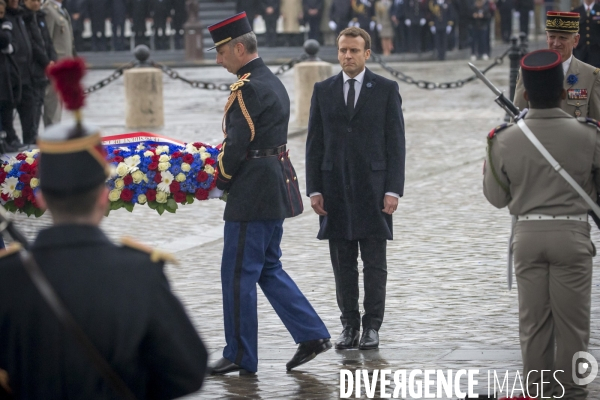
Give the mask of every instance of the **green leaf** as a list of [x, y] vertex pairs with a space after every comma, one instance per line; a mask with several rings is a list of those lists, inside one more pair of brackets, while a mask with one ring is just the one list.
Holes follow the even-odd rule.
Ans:
[[176, 210], [172, 209], [168, 207], [166, 207], [165, 210], [170, 213], [176, 213]]
[[176, 202], [173, 198], [169, 198], [166, 204], [166, 209], [171, 212], [175, 212], [176, 209], [177, 211], [178, 206]]
[[134, 204], [129, 202], [124, 202], [124, 207], [127, 211], [132, 212], [133, 212], [134, 206]]
[[35, 217], [38, 218], [42, 216], [45, 212], [45, 210], [40, 208], [37, 208], [35, 211]]
[[151, 201], [153, 202], [147, 202], [148, 207], [149, 207], [154, 210], [158, 209], [157, 208], [158, 203], [155, 201]]
[[222, 201], [227, 202], [228, 194], [228, 190], [227, 192], [226, 190], [220, 198]]
[[160, 203], [159, 203], [156, 208], [156, 209], [160, 216], [161, 215], [164, 213], [165, 209], [165, 205]]
[[186, 196], [186, 203], [188, 204], [192, 204], [194, 202], [195, 198], [193, 194], [188, 193]]

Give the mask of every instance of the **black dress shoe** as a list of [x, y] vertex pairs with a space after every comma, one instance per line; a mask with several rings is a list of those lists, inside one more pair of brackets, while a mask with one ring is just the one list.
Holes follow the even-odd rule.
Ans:
[[324, 352], [328, 350], [332, 347], [330, 339], [319, 339], [300, 343], [296, 352], [292, 359], [286, 364], [286, 369], [288, 371], [313, 359], [319, 354]]
[[240, 366], [223, 357], [215, 363], [209, 367], [209, 373], [212, 375], [220, 375], [238, 371], [240, 375], [254, 375], [255, 373], [246, 370]]
[[346, 326], [337, 341], [335, 343], [335, 349], [341, 350], [357, 348], [359, 344], [360, 331], [351, 327]]
[[366, 350], [377, 349], [379, 345], [379, 338], [378, 333], [375, 329], [371, 328], [366, 328], [368, 329], [364, 330], [362, 336], [360, 340], [359, 349], [362, 350]]

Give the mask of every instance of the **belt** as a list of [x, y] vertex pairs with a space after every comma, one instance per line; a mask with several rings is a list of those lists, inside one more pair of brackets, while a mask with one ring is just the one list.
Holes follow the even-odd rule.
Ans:
[[272, 156], [276, 156], [286, 151], [286, 146], [285, 144], [276, 148], [268, 149], [248, 150], [247, 155], [247, 159], [258, 158], [260, 158]]
[[587, 222], [588, 214], [568, 215], [560, 215], [552, 216], [554, 215], [534, 214], [527, 214], [523, 215], [516, 216], [518, 221], [527, 221], [550, 220], [569, 220], [576, 221]]

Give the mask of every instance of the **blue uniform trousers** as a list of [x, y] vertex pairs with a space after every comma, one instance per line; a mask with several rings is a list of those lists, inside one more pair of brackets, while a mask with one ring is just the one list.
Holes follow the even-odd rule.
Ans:
[[331, 337], [324, 324], [311, 305], [288, 274], [282, 269], [280, 244], [283, 232], [283, 220], [267, 220], [269, 221], [225, 222], [224, 237], [224, 246], [221, 270], [226, 345], [222, 356], [251, 372], [256, 372], [258, 363], [257, 346], [257, 282], [296, 343]]

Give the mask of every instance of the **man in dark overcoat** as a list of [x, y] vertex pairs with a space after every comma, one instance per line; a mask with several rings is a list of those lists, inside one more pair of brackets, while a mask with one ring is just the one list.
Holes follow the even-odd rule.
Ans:
[[208, 27], [217, 51], [217, 62], [240, 79], [231, 88], [231, 92], [225, 108], [224, 127], [225, 138], [219, 158], [217, 188], [228, 192], [224, 216], [225, 224], [221, 274], [226, 346], [223, 351], [223, 357], [212, 366], [212, 374], [223, 374], [237, 371], [241, 374], [254, 374], [258, 367], [258, 326], [256, 294], [257, 283], [298, 345], [297, 354], [285, 365], [288, 371], [309, 361], [319, 354], [331, 348], [330, 336], [325, 326], [309, 302], [291, 278], [282, 268], [280, 243], [282, 238], [284, 220], [302, 213], [303, 207], [297, 178], [286, 149], [288, 127], [290, 112], [290, 102], [286, 89], [258, 55], [256, 37], [244, 12]]
[[188, 14], [185, 0], [172, 0], [172, 15], [171, 28], [175, 31], [174, 36], [174, 41], [175, 49], [184, 49], [184, 24], [186, 23], [188, 18]]
[[111, 0], [111, 4], [110, 8], [111, 14], [111, 22], [112, 34], [111, 43], [114, 51], [121, 51], [126, 50], [125, 39], [125, 24], [127, 17], [127, 0]]
[[[315, 85], [311, 106], [306, 149], [306, 165], [307, 193], [311, 198], [311, 205], [320, 218], [319, 240], [328, 238], [343, 331], [336, 344], [337, 349], [361, 348], [373, 349], [379, 346], [378, 332], [384, 316], [387, 274], [386, 253], [386, 241], [393, 239], [392, 218], [404, 189], [405, 148], [404, 123], [401, 107], [401, 99], [397, 83], [375, 74], [364, 66], [370, 55], [370, 37], [366, 31], [354, 27], [343, 30], [338, 38], [338, 56], [343, 72]], [[361, 321], [359, 306], [358, 257], [359, 247], [364, 266], [364, 314], [362, 318], [363, 333], [359, 343]]]
[[600, 3], [594, 0], [584, 0], [580, 6], [572, 10], [580, 15], [579, 29], [580, 39], [578, 44], [574, 51], [575, 57], [580, 60], [597, 68], [600, 68]]
[[162, 50], [167, 49], [169, 45], [168, 41], [168, 37], [166, 33], [167, 20], [170, 16], [171, 10], [172, 9], [170, 0], [152, 0], [151, 7], [151, 13], [153, 21], [153, 26], [154, 44], [156, 50]]
[[308, 38], [316, 40], [321, 42], [321, 31], [320, 27], [321, 21], [323, 14], [323, 10], [324, 4], [323, 0], [303, 0], [302, 3], [303, 6], [304, 20], [309, 26], [309, 34]]
[[86, 4], [87, 11], [86, 14], [91, 19], [92, 38], [92, 51], [106, 51], [106, 37], [105, 35], [106, 21], [110, 16], [110, 7], [111, 3], [110, 0], [89, 0]]
[[[172, 256], [129, 240], [123, 240], [121, 245], [113, 244], [99, 227], [109, 204], [106, 179], [109, 172], [99, 130], [84, 126], [79, 119], [77, 125], [54, 125], [40, 136], [38, 144], [41, 155], [37, 160], [37, 176], [39, 187], [36, 198], [41, 207], [47, 207], [53, 217], [53, 226], [41, 230], [31, 248], [31, 253], [50, 285], [98, 353], [136, 399], [173, 399], [197, 391], [204, 380], [208, 354], [183, 306], [171, 291], [163, 269]], [[97, 370], [97, 366], [69, 328], [59, 320], [26, 271], [23, 263], [21, 246], [16, 244], [0, 254], [0, 396], [10, 391], [15, 399], [109, 399], [123, 398]]]
[[339, 35], [340, 32], [347, 27], [352, 17], [352, 9], [351, 0], [333, 0], [330, 10], [330, 21], [329, 25], [331, 29], [335, 31]]
[[129, 14], [131, 18], [132, 22], [132, 32], [135, 36], [135, 46], [142, 44], [148, 44], [147, 39], [145, 35], [146, 29], [146, 19], [150, 17], [150, 7], [149, 0], [130, 0], [129, 7]]
[[280, 7], [281, 5], [281, 0], [258, 0], [259, 4], [258, 13], [261, 15], [265, 22], [266, 28], [266, 32], [267, 46], [272, 47], [277, 45], [277, 34], [276, 29], [277, 25], [277, 21], [281, 13]]

